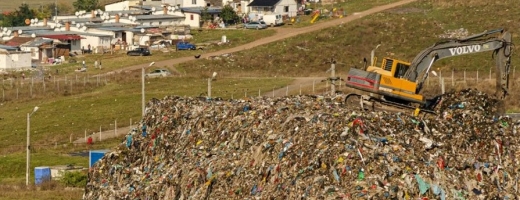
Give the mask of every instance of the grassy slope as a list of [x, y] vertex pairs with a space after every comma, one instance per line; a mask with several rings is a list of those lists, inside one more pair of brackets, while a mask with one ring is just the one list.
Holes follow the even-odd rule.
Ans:
[[[203, 61], [204, 65], [197, 62], [183, 64], [184, 67], [200, 69], [202, 65], [206, 69], [237, 73], [248, 73], [252, 71], [256, 74], [267, 76], [306, 76], [323, 72], [330, 67], [322, 63], [330, 57], [335, 57], [338, 61], [347, 65], [338, 70], [346, 73], [346, 68], [355, 65], [360, 66], [363, 57], [369, 57], [371, 51], [378, 43], [382, 44], [376, 55], [380, 57], [390, 56], [406, 60], [410, 60], [423, 49], [440, 40], [437, 36], [448, 30], [467, 28], [471, 34], [479, 33], [483, 31], [503, 27], [508, 29], [513, 33], [514, 40], [518, 41], [518, 35], [520, 31], [518, 20], [520, 12], [518, 9], [505, 9], [517, 3], [515, 0], [501, 1], [509, 3], [495, 3], [480, 7], [443, 7], [423, 0], [392, 11], [376, 14], [354, 22], [320, 31], [311, 33], [235, 54], [238, 58], [235, 62], [219, 61]], [[449, 58], [435, 63], [433, 67], [448, 69], [454, 68], [459, 69], [486, 69], [494, 64], [490, 54], [483, 53], [466, 56]], [[518, 56], [514, 56], [512, 63], [520, 63]], [[399, 11], [418, 10], [419, 12], [398, 13]]]

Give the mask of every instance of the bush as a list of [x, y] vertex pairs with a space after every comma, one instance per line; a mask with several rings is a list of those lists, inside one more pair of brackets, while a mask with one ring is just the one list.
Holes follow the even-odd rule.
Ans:
[[87, 180], [87, 174], [84, 172], [79, 171], [75, 171], [73, 172], [65, 172], [62, 177], [61, 180], [61, 181], [65, 186], [74, 187], [82, 187], [86, 186]]

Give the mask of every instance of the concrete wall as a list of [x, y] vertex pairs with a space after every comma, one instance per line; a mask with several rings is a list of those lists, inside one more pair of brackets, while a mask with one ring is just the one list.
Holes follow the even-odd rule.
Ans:
[[185, 13], [185, 19], [184, 23], [185, 25], [189, 25], [192, 28], [199, 28], [200, 26], [200, 22], [201, 16], [199, 14], [195, 13]]
[[241, 5], [241, 12], [245, 14], [250, 12], [250, 7], [246, 6], [251, 2], [253, 1], [242, 0], [244, 1], [240, 1]]
[[134, 0], [132, 1], [125, 1], [112, 4], [106, 5], [105, 6], [105, 11], [114, 11], [129, 10], [129, 7], [132, 6], [137, 6], [139, 2], [139, 1]]
[[30, 52], [31, 54], [31, 59], [35, 60], [39, 60], [39, 48], [37, 47], [21, 47], [19, 48], [23, 51]]
[[81, 39], [81, 45], [85, 47], [86, 50], [87, 48], [87, 47], [90, 43], [92, 50], [95, 47], [101, 47], [110, 48], [110, 42], [111, 36], [104, 37], [92, 36], [88, 36], [82, 35], [81, 37], [86, 39]]
[[[81, 46], [82, 48], [81, 40], [73, 40], [70, 42], [71, 48], [71, 52], [74, 52], [81, 53]], [[84, 47], [87, 48], [87, 46]]]
[[205, 7], [206, 5], [206, 4], [205, 0], [183, 0], [182, 7]]
[[[287, 15], [291, 17], [296, 16], [297, 14], [298, 5], [297, 4], [294, 0], [281, 0], [276, 4], [275, 11], [273, 11], [277, 14]], [[288, 7], [288, 11], [286, 13], [285, 9], [286, 5]]]
[[30, 68], [31, 66], [31, 53], [29, 52], [10, 52], [10, 54], [0, 54], [0, 69], [6, 69], [10, 70], [24, 68]]

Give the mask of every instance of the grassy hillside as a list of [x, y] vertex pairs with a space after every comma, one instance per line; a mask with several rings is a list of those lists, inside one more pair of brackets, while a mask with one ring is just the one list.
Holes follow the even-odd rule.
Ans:
[[[7, 11], [13, 11], [16, 9], [24, 2], [29, 5], [30, 8], [37, 9], [41, 6], [43, 6], [49, 4], [55, 3], [56, 0], [34, 0], [14, 1], [10, 1], [6, 0], [1, 2], [0, 5], [0, 9], [2, 12]], [[74, 2], [74, 0], [66, 1], [60, 0], [57, 2], [65, 2], [72, 6], [72, 2]]]
[[[206, 69], [237, 73], [253, 73], [266, 76], [306, 76], [323, 72], [330, 67], [322, 62], [332, 57], [345, 64], [341, 71], [345, 72], [347, 67], [360, 66], [363, 57], [369, 57], [372, 49], [378, 44], [383, 45], [377, 50], [376, 54], [379, 58], [389, 56], [410, 61], [417, 54], [423, 49], [441, 40], [439, 36], [447, 31], [451, 31], [462, 28], [467, 29], [470, 34], [480, 33], [484, 31], [499, 28], [505, 28], [513, 32], [513, 41], [519, 41], [520, 27], [520, 9], [507, 9], [515, 6], [518, 2], [514, 0], [507, 0], [496, 3], [492, 1], [472, 1], [467, 4], [457, 4], [449, 6], [448, 1], [432, 0], [421, 0], [415, 3], [364, 18], [351, 23], [303, 35], [250, 50], [240, 52], [235, 54], [237, 61], [229, 62], [225, 60], [196, 62], [184, 64], [182, 67], [200, 69], [202, 65]], [[491, 53], [482, 53], [466, 56], [449, 58], [435, 63], [433, 68], [452, 69], [488, 69], [494, 62], [491, 58]], [[513, 56], [513, 63], [520, 63], [518, 56]]]

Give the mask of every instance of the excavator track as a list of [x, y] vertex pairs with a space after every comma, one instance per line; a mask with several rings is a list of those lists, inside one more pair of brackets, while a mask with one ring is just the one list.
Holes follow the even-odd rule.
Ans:
[[[346, 94], [345, 101], [346, 106], [354, 108], [358, 108], [362, 110], [369, 111], [383, 111], [397, 113], [408, 113], [413, 114], [417, 108], [412, 106], [386, 101], [382, 99], [372, 97], [368, 95], [362, 95], [354, 93]], [[420, 109], [419, 115], [420, 114], [438, 115], [435, 111], [425, 109]]]

